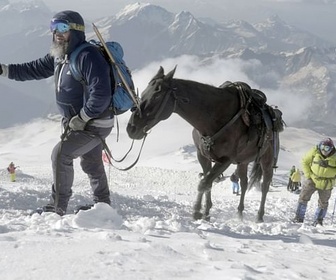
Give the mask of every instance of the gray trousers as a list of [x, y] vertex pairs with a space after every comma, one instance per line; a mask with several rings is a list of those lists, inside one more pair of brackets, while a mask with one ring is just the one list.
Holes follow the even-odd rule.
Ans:
[[310, 179], [309, 179], [304, 182], [299, 198], [299, 203], [306, 205], [315, 191], [318, 191], [319, 200], [318, 201], [318, 206], [322, 209], [327, 209], [328, 207], [328, 202], [331, 196], [331, 189], [329, 190], [324, 190], [316, 189], [315, 186], [314, 182]]
[[59, 142], [54, 148], [51, 155], [53, 174], [53, 182], [51, 199], [51, 203], [55, 204], [56, 190], [55, 184], [57, 183], [57, 186], [59, 193], [57, 206], [66, 212], [69, 200], [72, 194], [72, 188], [74, 177], [73, 160], [79, 157], [82, 170], [88, 175], [95, 202], [103, 202], [110, 203], [110, 194], [107, 177], [105, 171], [102, 156], [103, 145], [101, 139], [105, 139], [110, 133], [112, 128], [89, 127], [84, 131], [70, 131], [64, 140]]

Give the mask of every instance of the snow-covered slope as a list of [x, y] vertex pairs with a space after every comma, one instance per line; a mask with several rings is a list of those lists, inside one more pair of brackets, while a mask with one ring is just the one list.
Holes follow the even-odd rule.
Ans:
[[[16, 127], [0, 130], [0, 240], [2, 251], [0, 261], [1, 279], [67, 279], [71, 280], [94, 279], [219, 279], [297, 279], [306, 278], [326, 280], [334, 279], [336, 275], [333, 266], [335, 256], [336, 230], [332, 212], [335, 194], [330, 198], [331, 205], [323, 227], [314, 228], [310, 226], [317, 203], [317, 195], [313, 196], [308, 208], [306, 221], [303, 226], [293, 225], [290, 221], [294, 214], [298, 196], [286, 191], [287, 171], [294, 164], [298, 165], [302, 154], [319, 140], [321, 136], [309, 130], [288, 128], [281, 135], [281, 150], [278, 169], [269, 193], [266, 205], [265, 222], [260, 224], [254, 223], [260, 199], [260, 193], [254, 189], [247, 194], [243, 222], [236, 218], [236, 211], [240, 197], [232, 194], [231, 183], [228, 179], [213, 185], [213, 205], [210, 222], [192, 220], [191, 214], [197, 189], [199, 167], [192, 147], [189, 128], [184, 123], [172, 118], [158, 125], [148, 137], [140, 162], [131, 170], [124, 172], [106, 166], [112, 193], [112, 207], [98, 203], [93, 209], [74, 215], [72, 211], [76, 205], [91, 202], [91, 195], [87, 178], [80, 169], [79, 162], [75, 160], [75, 171], [74, 194], [69, 204], [68, 215], [61, 217], [51, 213], [29, 215], [29, 210], [48, 203], [51, 183], [50, 153], [53, 146], [59, 139], [60, 127], [59, 120], [55, 117], [48, 120], [38, 120]], [[120, 120], [122, 141], [116, 144], [116, 130], [107, 140], [114, 153], [121, 153], [130, 144], [123, 129], [127, 118], [123, 116]], [[11, 161], [20, 166], [15, 183], [10, 183], [5, 167]], [[233, 170], [233, 165], [224, 174], [229, 175]]]

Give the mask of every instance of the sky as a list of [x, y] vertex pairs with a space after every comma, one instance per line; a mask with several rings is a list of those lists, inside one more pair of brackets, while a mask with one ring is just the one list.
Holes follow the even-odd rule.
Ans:
[[[212, 190], [213, 204], [210, 221], [194, 221], [191, 216], [193, 204], [197, 193], [198, 174], [200, 170], [192, 144], [189, 125], [178, 116], [174, 115], [167, 120], [158, 124], [149, 135], [139, 162], [135, 167], [128, 171], [119, 171], [109, 165], [105, 166], [110, 184], [112, 205], [96, 204], [93, 209], [73, 214], [74, 207], [92, 202], [87, 176], [80, 170], [79, 161], [75, 160], [75, 179], [73, 188], [74, 194], [70, 201], [67, 215], [60, 217], [52, 213], [30, 215], [31, 211], [46, 204], [49, 198], [51, 182], [51, 168], [50, 155], [52, 148], [59, 139], [60, 124], [58, 119], [38, 119], [20, 126], [0, 130], [0, 235], [1, 255], [0, 262], [1, 280], [24, 279], [74, 280], [91, 279], [128, 280], [149, 279], [190, 279], [194, 280], [251, 279], [259, 280], [286, 279], [307, 279], [328, 280], [335, 279], [336, 239], [336, 219], [332, 215], [336, 194], [332, 194], [329, 211], [322, 227], [312, 227], [313, 214], [317, 205], [317, 195], [314, 194], [309, 204], [305, 223], [301, 226], [291, 223], [299, 195], [286, 191], [287, 175], [292, 164], [300, 165], [300, 158], [309, 148], [320, 140], [320, 135], [308, 130], [289, 127], [281, 134], [281, 149], [279, 163], [267, 200], [264, 223], [255, 223], [261, 193], [254, 189], [247, 193], [243, 222], [236, 217], [239, 196], [232, 195], [231, 182], [227, 179], [214, 185]], [[124, 154], [130, 144], [125, 128], [129, 115], [119, 116], [120, 141], [116, 142], [116, 128], [106, 141], [117, 158]], [[16, 182], [10, 182], [6, 167], [12, 160], [18, 167]], [[137, 141], [129, 159], [116, 166], [125, 167], [134, 161], [141, 141]], [[228, 176], [235, 170], [233, 165], [223, 175]]]
[[[289, 24], [294, 25], [300, 28], [330, 40], [336, 43], [336, 38], [334, 28], [336, 21], [335, 15], [336, 11], [336, 0], [234, 0], [168, 0], [149, 0], [140, 2], [150, 3], [161, 6], [171, 12], [177, 13], [183, 10], [190, 11], [195, 17], [206, 17], [214, 19], [219, 22], [226, 22], [234, 19], [241, 20], [245, 20], [251, 23], [262, 21], [271, 16], [276, 14]], [[61, 0], [57, 1], [51, 0], [43, 0], [52, 11], [56, 11], [67, 9], [73, 9], [83, 13], [84, 17], [93, 19], [108, 15], [115, 14], [128, 4], [137, 2], [130, 0], [98, 0], [94, 1], [90, 0]]]

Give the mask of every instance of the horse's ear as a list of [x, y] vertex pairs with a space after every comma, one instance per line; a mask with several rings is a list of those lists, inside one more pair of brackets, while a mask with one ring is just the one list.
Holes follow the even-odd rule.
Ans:
[[164, 75], [164, 69], [161, 65], [160, 68], [157, 74], [157, 76], [159, 76], [163, 77]]
[[164, 77], [164, 70], [162, 66], [161, 65], [158, 71], [152, 79], [152, 80], [159, 79]]
[[168, 73], [167, 74], [165, 77], [167, 79], [172, 79], [176, 70], [177, 66], [178, 65], [176, 65], [173, 70], [172, 70]]

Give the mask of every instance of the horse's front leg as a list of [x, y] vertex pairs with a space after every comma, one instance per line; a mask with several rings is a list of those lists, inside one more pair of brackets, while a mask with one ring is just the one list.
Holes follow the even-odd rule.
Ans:
[[197, 220], [204, 218], [201, 212], [202, 204], [202, 199], [204, 194], [206, 190], [206, 184], [207, 184], [205, 179], [208, 175], [212, 167], [212, 164], [210, 160], [202, 154], [201, 136], [195, 128], [192, 133], [195, 145], [197, 148], [197, 157], [203, 171], [198, 187], [198, 192], [194, 206], [193, 219]]
[[243, 220], [244, 203], [248, 182], [247, 184], [247, 179], [245, 180], [241, 180], [241, 193], [240, 200], [237, 210], [238, 208], [238, 216], [240, 220]]
[[193, 218], [196, 220], [202, 219], [202, 215], [203, 216], [200, 210], [201, 210], [202, 204], [202, 200], [204, 192], [205, 191], [198, 191], [198, 192], [194, 206]]
[[210, 221], [210, 209], [212, 208], [213, 204], [211, 198], [211, 188], [210, 190], [205, 192], [205, 206], [204, 217], [203, 217], [206, 221]]
[[[208, 221], [210, 220], [210, 215], [209, 215], [211, 207], [212, 207], [211, 192], [212, 182], [207, 180], [204, 177], [200, 182], [198, 188], [198, 192], [196, 200], [194, 207], [194, 211], [193, 216], [195, 220], [202, 219], [202, 218]], [[205, 207], [203, 215], [201, 212], [202, 204], [202, 200], [204, 193], [205, 195]]]
[[[201, 141], [202, 135], [194, 128], [192, 134], [195, 145], [197, 149], [197, 157], [200, 164], [203, 170], [203, 177], [200, 181], [198, 187], [198, 192], [195, 204], [194, 205], [194, 211], [193, 216], [195, 220], [205, 218], [203, 219], [209, 220], [210, 218], [209, 214], [212, 206], [211, 193], [212, 184], [213, 180], [219, 176], [231, 163], [227, 160], [224, 164], [220, 164], [216, 163], [212, 168], [212, 161], [207, 157], [202, 152], [204, 148], [202, 140]], [[204, 215], [201, 214], [202, 200], [204, 193], [206, 197], [205, 202], [205, 208]]]
[[227, 168], [230, 164], [231, 163], [227, 161], [225, 164], [220, 163], [216, 163], [209, 172], [205, 174], [203, 179], [200, 182], [198, 187], [198, 191], [205, 195], [205, 201], [203, 219], [207, 220], [208, 222], [210, 219], [210, 209], [211, 209], [213, 205], [211, 197], [212, 184], [213, 184], [214, 179], [218, 178], [218, 177], [223, 171], [227, 169]]
[[[206, 174], [200, 181], [198, 187], [198, 192], [194, 206], [194, 211], [193, 216], [195, 220], [202, 219], [202, 218], [208, 220], [209, 220], [209, 213], [212, 206], [211, 195], [212, 180], [210, 182], [207, 178], [209, 174]], [[202, 200], [204, 193], [206, 198], [205, 201], [205, 210], [203, 215], [201, 212], [202, 204]]]
[[[207, 179], [207, 178], [209, 174], [206, 174], [200, 181], [198, 187], [198, 192], [194, 206], [194, 211], [193, 216], [195, 220], [202, 219], [209, 220], [210, 218], [209, 213], [212, 206], [211, 194], [212, 182], [211, 180]], [[202, 200], [204, 193], [205, 195], [205, 209], [203, 215], [201, 212], [202, 204]]]

